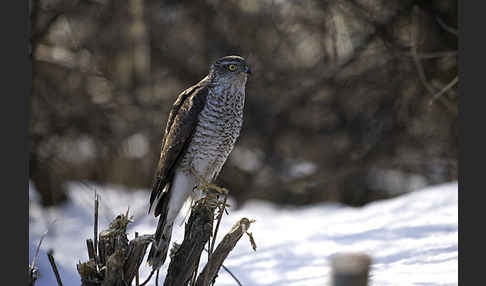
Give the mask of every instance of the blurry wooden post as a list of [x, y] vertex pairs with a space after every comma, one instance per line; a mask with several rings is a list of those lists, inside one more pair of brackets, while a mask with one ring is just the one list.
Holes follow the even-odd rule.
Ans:
[[371, 259], [369, 255], [358, 253], [351, 253], [347, 254], [337, 254], [332, 257], [331, 264], [332, 269], [331, 286], [367, 286], [368, 284], [369, 271], [371, 263]]

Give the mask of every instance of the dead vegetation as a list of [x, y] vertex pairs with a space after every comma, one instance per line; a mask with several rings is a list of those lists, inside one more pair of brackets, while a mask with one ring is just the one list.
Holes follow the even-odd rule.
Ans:
[[[163, 285], [191, 285], [206, 286], [214, 284], [217, 275], [225, 259], [241, 237], [246, 233], [251, 239], [252, 245], [255, 251], [256, 247], [252, 235], [248, 230], [253, 221], [246, 218], [240, 219], [212, 252], [216, 244], [217, 230], [225, 209], [225, 199], [219, 202], [215, 202], [205, 198], [196, 202], [192, 208], [190, 216], [185, 226], [184, 239], [180, 245], [176, 244], [171, 251], [171, 259]], [[80, 262], [77, 267], [82, 286], [123, 286], [135, 284], [142, 286], [149, 282], [152, 278], [154, 271], [142, 283], [138, 274], [148, 246], [154, 239], [153, 235], [140, 235], [136, 234], [134, 238], [130, 240], [127, 235], [127, 226], [131, 221], [128, 210], [125, 214], [118, 215], [111, 223], [108, 229], [101, 231], [95, 244], [91, 238], [86, 240], [89, 261]], [[207, 265], [198, 273], [198, 267], [205, 245], [209, 253]], [[95, 198], [95, 222], [97, 222], [97, 209], [99, 197]], [[156, 283], [158, 285], [159, 274], [157, 270]], [[217, 227], [212, 227], [215, 220]], [[93, 232], [97, 233], [96, 224]]]
[[[215, 285], [219, 272], [223, 267], [234, 279], [236, 285], [244, 285], [230, 270], [223, 265], [225, 260], [241, 238], [247, 234], [254, 252], [257, 248], [252, 234], [249, 229], [254, 220], [243, 218], [236, 222], [227, 234], [216, 244], [219, 225], [226, 210], [226, 197], [218, 200], [206, 197], [198, 201], [193, 205], [190, 216], [185, 226], [184, 238], [181, 244], [174, 243], [170, 253], [170, 261], [163, 285], [168, 286], [206, 286]], [[80, 275], [80, 286], [126, 286], [130, 285], [143, 286], [154, 280], [152, 274], [156, 273], [154, 285], [159, 285], [159, 271], [152, 271], [148, 277], [144, 279], [139, 278], [139, 270], [142, 266], [147, 247], [155, 240], [152, 234], [141, 235], [135, 234], [133, 239], [128, 239], [127, 226], [132, 220], [128, 212], [119, 215], [114, 218], [107, 229], [101, 231], [95, 240], [88, 238], [86, 242], [88, 261], [77, 263], [77, 270]], [[336, 254], [331, 259], [331, 269], [330, 286], [367, 286], [371, 262], [371, 258], [365, 254], [355, 253]], [[29, 266], [29, 286], [34, 286], [38, 275], [35, 264], [44, 235], [40, 240], [32, 262]], [[53, 251], [49, 250], [47, 254], [58, 285], [63, 286], [62, 280], [54, 259]], [[94, 234], [98, 233], [97, 225], [98, 217], [99, 198], [96, 194], [94, 213]], [[207, 261], [200, 271], [199, 267], [203, 250], [208, 253]]]

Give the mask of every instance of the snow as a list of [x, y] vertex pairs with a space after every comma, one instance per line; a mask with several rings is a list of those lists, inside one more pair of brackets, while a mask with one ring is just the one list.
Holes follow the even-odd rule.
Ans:
[[[336, 204], [326, 203], [303, 207], [281, 207], [267, 202], [251, 201], [223, 218], [218, 237], [228, 232], [234, 223], [243, 217], [257, 220], [248, 230], [253, 233], [257, 246], [256, 253], [252, 250], [248, 238], [244, 235], [223, 264], [246, 286], [257, 285], [328, 285], [330, 278], [330, 259], [335, 253], [352, 252], [364, 252], [372, 257], [370, 285], [458, 285], [458, 186], [456, 182], [446, 184], [427, 188], [392, 199], [374, 202], [360, 208], [353, 208]], [[62, 206], [45, 209], [40, 207], [35, 190], [30, 186], [29, 231], [29, 253], [31, 261], [41, 234], [49, 230], [43, 242], [37, 264], [40, 274], [36, 286], [57, 285], [46, 255], [47, 250], [52, 248], [64, 285], [81, 285], [76, 268], [78, 261], [87, 261], [86, 239], [93, 237], [93, 207], [94, 189], [100, 196], [100, 230], [106, 228], [115, 215], [126, 212], [128, 205], [135, 221], [128, 228], [129, 238], [133, 237], [135, 230], [141, 234], [149, 234], [155, 230], [156, 219], [146, 214], [149, 193], [145, 190], [137, 190], [130, 192], [121, 192], [119, 187], [72, 183], [69, 187], [69, 202]], [[215, 285], [237, 285], [228, 273], [221, 269]], [[176, 227], [173, 237], [180, 242], [183, 236], [183, 227]], [[142, 264], [140, 277], [142, 281], [149, 273], [149, 268]], [[163, 280], [168, 262], [160, 272]], [[203, 254], [201, 268], [206, 258]]]

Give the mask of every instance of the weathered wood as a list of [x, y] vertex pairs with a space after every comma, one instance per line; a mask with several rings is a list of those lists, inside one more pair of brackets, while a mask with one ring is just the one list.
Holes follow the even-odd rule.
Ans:
[[29, 264], [28, 275], [28, 285], [30, 286], [34, 286], [36, 281], [38, 278], [38, 272], [37, 268], [33, 267], [30, 265]]
[[99, 243], [103, 244], [104, 250], [103, 256], [107, 262], [109, 258], [115, 252], [116, 248], [123, 248], [125, 251], [128, 250], [128, 239], [126, 234], [126, 230], [127, 226], [130, 221], [127, 216], [122, 214], [117, 216], [110, 224], [109, 229], [102, 231], [99, 236]]
[[331, 262], [332, 274], [331, 281], [332, 279], [331, 286], [364, 286], [368, 285], [368, 281], [369, 271], [371, 263], [371, 259], [368, 255], [359, 253], [350, 253], [348, 254], [337, 254], [332, 257]]
[[[98, 253], [98, 225], [99, 207], [99, 198], [96, 192], [95, 191], [95, 196], [94, 215], [94, 238], [94, 252], [96, 256]], [[96, 257], [95, 260], [97, 260]]]
[[[89, 261], [77, 264], [78, 273], [81, 275], [81, 286], [125, 286], [130, 285], [136, 274], [143, 260], [147, 247], [153, 239], [153, 235], [148, 235], [138, 236], [130, 242], [127, 237], [126, 230], [128, 224], [131, 220], [128, 217], [128, 212], [125, 214], [118, 215], [111, 223], [108, 229], [101, 231], [98, 241], [98, 255], [97, 255], [91, 239], [87, 239], [88, 256]], [[95, 206], [95, 213], [97, 208]]]
[[35, 265], [39, 252], [42, 242], [47, 233], [46, 231], [40, 238], [39, 242], [36, 248], [31, 264], [29, 265], [28, 272], [28, 282], [29, 286], [34, 286], [36, 281], [38, 278], [38, 270], [36, 266]]
[[81, 286], [100, 286], [102, 281], [103, 281], [103, 276], [99, 271], [98, 273], [97, 267], [95, 261], [92, 259], [89, 261], [77, 264], [77, 270], [81, 278]]
[[235, 247], [237, 243], [250, 226], [251, 222], [248, 218], [243, 218], [235, 224], [228, 234], [226, 234], [222, 241], [218, 245], [216, 249], [212, 254], [211, 257], [196, 281], [196, 286], [208, 286], [216, 277], [224, 261], [230, 252]]
[[99, 242], [98, 243], [98, 255], [99, 261], [98, 261], [100, 265], [105, 265], [106, 261], [105, 254], [104, 256], [105, 252], [104, 244]]
[[49, 250], [47, 254], [48, 258], [54, 273], [58, 284], [58, 286], [63, 286], [62, 281], [59, 274], [53, 255], [53, 251], [51, 250]]
[[[78, 263], [77, 268], [81, 278], [81, 286], [127, 286], [131, 284], [137, 275], [149, 244], [154, 241], [154, 235], [144, 235], [140, 236], [136, 233], [135, 238], [129, 242], [125, 231], [130, 220], [127, 213], [116, 217], [111, 223], [108, 229], [101, 231], [98, 239], [97, 252], [91, 239], [86, 239], [89, 261]], [[196, 268], [205, 245], [209, 240], [213, 230], [214, 210], [217, 206], [205, 198], [195, 203], [189, 219], [185, 227], [184, 239], [181, 245], [174, 246], [171, 250], [171, 258], [164, 285], [177, 286], [186, 286], [193, 276], [197, 276]], [[255, 249], [251, 234], [246, 232], [252, 221], [245, 218], [240, 220], [224, 238], [211, 256], [204, 272], [207, 278], [197, 278], [195, 285], [207, 285], [214, 280], [224, 260], [244, 233], [248, 234]], [[151, 279], [153, 270], [146, 282]], [[136, 284], [140, 283], [137, 278]]]
[[178, 249], [171, 258], [166, 278], [164, 282], [164, 286], [184, 286], [190, 280], [200, 256], [204, 248], [204, 246], [209, 240], [213, 227], [212, 208], [200, 200], [196, 204], [193, 208], [188, 222], [185, 227], [184, 240]]
[[88, 255], [89, 259], [95, 259], [95, 252], [93, 243], [92, 239], [88, 239], [86, 240]]
[[[139, 286], [140, 282], [139, 284], [139, 275], [138, 266], [137, 269], [135, 279], [136, 280], [135, 283], [136, 286]], [[135, 232], [135, 238], [138, 238], [139, 234], [138, 236], [138, 232]]]
[[106, 273], [103, 281], [101, 285], [104, 286], [125, 286], [124, 275], [123, 271], [125, 260], [125, 255], [126, 251], [123, 247], [115, 248], [115, 251], [109, 257], [106, 263]]
[[125, 281], [130, 285], [134, 278], [137, 274], [138, 270], [141, 265], [148, 246], [153, 240], [153, 235], [144, 235], [142, 236], [138, 236], [134, 239], [130, 241], [127, 254], [127, 260], [124, 266], [124, 271]]
[[227, 199], [227, 193], [224, 197], [222, 206], [224, 206], [220, 210], [218, 215], [217, 222], [213, 237], [212, 239], [213, 241], [210, 247], [209, 252], [209, 257], [212, 255], [218, 232], [219, 227], [226, 207]]

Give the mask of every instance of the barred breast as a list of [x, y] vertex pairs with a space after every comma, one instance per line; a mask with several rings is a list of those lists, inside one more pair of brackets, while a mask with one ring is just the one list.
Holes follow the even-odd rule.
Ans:
[[205, 106], [199, 116], [199, 121], [193, 139], [188, 147], [188, 151], [182, 160], [181, 165], [185, 171], [190, 171], [191, 167], [195, 169], [199, 175], [204, 177], [209, 182], [213, 181], [218, 175], [221, 169], [233, 148], [236, 141], [240, 133], [243, 121], [243, 111], [245, 95], [244, 89], [229, 85], [227, 86], [222, 85], [210, 88]]

